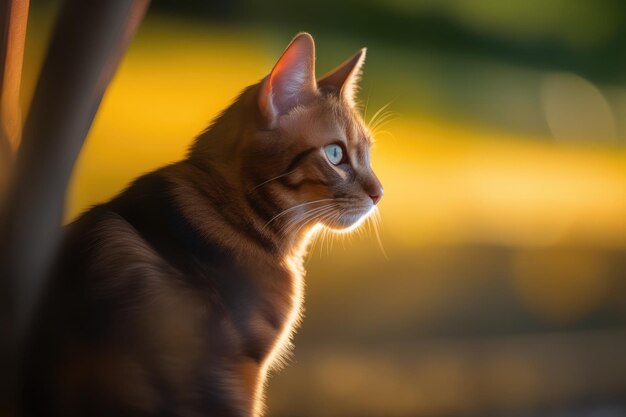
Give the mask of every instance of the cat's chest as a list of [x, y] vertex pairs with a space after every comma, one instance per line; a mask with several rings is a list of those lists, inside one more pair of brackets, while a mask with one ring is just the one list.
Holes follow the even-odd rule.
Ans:
[[264, 270], [260, 269], [250, 272], [240, 279], [237, 287], [232, 289], [233, 293], [226, 297], [227, 320], [231, 326], [231, 330], [236, 336], [236, 351], [243, 355], [261, 363], [285, 349], [299, 317], [302, 303], [302, 290], [301, 275], [281, 268], [271, 268]]

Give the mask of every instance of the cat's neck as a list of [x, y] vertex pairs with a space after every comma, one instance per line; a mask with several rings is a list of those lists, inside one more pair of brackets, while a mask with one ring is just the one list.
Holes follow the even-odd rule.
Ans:
[[306, 225], [291, 231], [280, 228], [270, 228], [267, 224], [270, 219], [262, 217], [254, 209], [244, 191], [230, 183], [232, 179], [227, 178], [217, 169], [212, 169], [210, 165], [206, 164], [200, 166], [186, 160], [170, 167], [167, 174], [173, 186], [172, 191], [174, 202], [191, 226], [197, 229], [201, 235], [216, 241], [234, 253], [246, 258], [270, 258], [274, 260], [284, 260], [300, 270], [301, 264], [312, 237], [319, 228], [313, 225]]

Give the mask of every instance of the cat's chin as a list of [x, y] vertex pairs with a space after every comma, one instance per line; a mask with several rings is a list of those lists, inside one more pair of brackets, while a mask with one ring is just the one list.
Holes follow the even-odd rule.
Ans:
[[365, 210], [350, 211], [336, 218], [333, 222], [324, 224], [325, 227], [337, 233], [348, 233], [356, 229], [363, 224], [368, 217], [372, 214], [375, 208], [373, 205]]

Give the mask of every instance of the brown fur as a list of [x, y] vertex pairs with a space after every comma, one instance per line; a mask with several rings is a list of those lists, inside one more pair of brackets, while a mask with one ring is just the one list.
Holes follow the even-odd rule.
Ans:
[[[262, 413], [263, 386], [269, 369], [280, 363], [300, 318], [303, 288], [302, 258], [313, 226], [320, 223], [337, 230], [350, 226], [370, 212], [383, 190], [369, 167], [370, 135], [341, 85], [318, 91], [314, 80], [301, 84], [308, 90], [268, 108], [273, 96], [264, 96], [283, 80], [268, 81], [280, 70], [288, 77], [295, 61], [308, 58], [306, 70], [312, 73], [314, 60], [310, 35], [299, 35], [269, 77], [246, 90], [195, 142], [185, 160], [143, 176], [110, 202], [94, 207], [68, 227], [64, 246], [26, 358], [25, 407], [29, 415], [64, 416], [93, 415], [152, 416], [256, 416]], [[340, 142], [349, 156], [346, 162], [335, 167], [324, 156], [324, 146]], [[284, 102], [292, 107], [278, 114]], [[359, 67], [347, 71], [355, 77]]]

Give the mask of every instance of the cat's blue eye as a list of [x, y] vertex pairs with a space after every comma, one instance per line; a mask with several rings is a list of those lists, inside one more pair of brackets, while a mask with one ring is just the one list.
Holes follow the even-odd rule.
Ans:
[[336, 144], [333, 144], [325, 146], [324, 150], [327, 158], [331, 164], [336, 165], [340, 164], [343, 160], [343, 149], [340, 145]]

